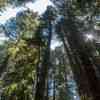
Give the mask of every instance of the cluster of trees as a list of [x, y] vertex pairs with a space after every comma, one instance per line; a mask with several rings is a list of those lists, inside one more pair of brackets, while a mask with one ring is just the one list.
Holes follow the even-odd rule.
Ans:
[[[68, 83], [69, 79], [74, 77], [77, 85], [77, 89], [81, 100], [99, 100], [100, 96], [100, 70], [99, 66], [100, 62], [100, 55], [99, 53], [100, 49], [96, 42], [99, 41], [97, 38], [94, 40], [85, 39], [88, 32], [90, 34], [95, 35], [100, 31], [96, 31], [95, 27], [100, 26], [99, 22], [96, 22], [95, 17], [99, 16], [99, 6], [97, 6], [99, 2], [92, 0], [51, 0], [55, 6], [48, 6], [44, 14], [40, 16], [38, 14], [31, 11], [29, 9], [25, 11], [19, 12], [16, 16], [16, 18], [12, 18], [7, 21], [5, 25], [1, 26], [3, 31], [9, 39], [7, 42], [0, 46], [0, 76], [1, 100], [59, 100], [75, 100], [74, 95], [72, 92]], [[26, 0], [0, 0], [0, 9], [4, 9], [7, 4], [12, 4], [15, 6], [24, 5], [24, 3], [29, 2]], [[59, 42], [63, 44], [53, 50], [51, 48], [51, 44], [53, 37], [56, 37]]]

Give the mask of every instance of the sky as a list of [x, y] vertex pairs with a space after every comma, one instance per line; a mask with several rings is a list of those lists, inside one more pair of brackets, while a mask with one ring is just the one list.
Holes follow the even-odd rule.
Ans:
[[[13, 17], [15, 17], [18, 12], [26, 10], [28, 8], [33, 11], [36, 12], [38, 12], [39, 16], [40, 15], [44, 12], [45, 12], [46, 9], [48, 5], [54, 5], [48, 0], [37, 0], [35, 3], [29, 2], [25, 4], [25, 7], [15, 7], [15, 8], [12, 6], [10, 6], [6, 7], [6, 11], [5, 9], [1, 14], [0, 12], [0, 24], [5, 24], [6, 21]], [[7, 36], [6, 38], [4, 34], [5, 33], [0, 33], [0, 45], [4, 40], [8, 40]], [[51, 48], [53, 49], [60, 44], [58, 43], [60, 42], [52, 40], [51, 45], [52, 43]]]
[[48, 5], [52, 5], [52, 3], [48, 0], [37, 0], [35, 3], [29, 2], [25, 4], [25, 7], [16, 7], [14, 8], [13, 6], [9, 6], [5, 8], [7, 9], [4, 11], [2, 12], [4, 13], [0, 13], [0, 24], [4, 24], [9, 18], [14, 17], [16, 16], [16, 12], [17, 13], [20, 11], [26, 10], [28, 8], [35, 12], [39, 12], [37, 13], [42, 14], [46, 9]]

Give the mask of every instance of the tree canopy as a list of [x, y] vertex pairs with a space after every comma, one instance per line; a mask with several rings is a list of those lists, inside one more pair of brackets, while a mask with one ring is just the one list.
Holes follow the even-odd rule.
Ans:
[[[33, 11], [29, 9], [18, 12], [15, 17], [10, 18], [4, 25], [0, 25], [0, 34], [5, 34], [9, 39], [0, 45], [0, 69], [1, 67], [0, 76], [0, 87], [1, 89], [0, 94], [1, 100], [80, 100], [99, 100], [100, 96], [100, 40], [100, 34], [99, 36], [100, 28], [99, 1], [89, 0], [51, 0], [54, 6], [48, 6], [46, 10], [42, 15], [38, 15], [38, 13]], [[25, 6], [28, 2], [35, 2], [32, 0], [0, 0], [0, 6], [1, 12], [6, 7], [12, 6], [15, 7]], [[57, 47], [52, 48], [58, 41]]]

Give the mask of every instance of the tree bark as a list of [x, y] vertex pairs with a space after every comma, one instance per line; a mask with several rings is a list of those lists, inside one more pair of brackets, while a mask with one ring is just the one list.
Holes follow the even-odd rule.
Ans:
[[55, 76], [54, 75], [53, 84], [53, 100], [55, 100], [56, 96], [55, 98], [56, 92], [56, 86], [55, 82], [56, 84], [55, 80]]
[[[99, 80], [96, 74], [95, 67], [98, 67], [94, 65], [92, 60], [94, 60], [90, 57], [92, 56], [86, 49], [84, 45], [85, 45], [84, 41], [82, 37], [78, 31], [76, 29], [78, 28], [73, 24], [76, 24], [72, 21], [71, 16], [72, 15], [68, 16], [71, 17], [66, 21], [69, 22], [73, 22], [71, 23], [70, 24], [69, 28], [70, 36], [68, 38], [68, 42], [70, 46], [72, 51], [73, 51], [74, 58], [76, 63], [79, 68], [80, 75], [79, 76], [80, 83], [79, 85], [80, 95], [87, 95], [85, 96], [93, 98], [93, 100], [98, 100], [99, 97], [100, 99], [100, 78]], [[70, 28], [73, 27], [75, 28]]]
[[49, 60], [50, 56], [50, 49], [52, 34], [52, 24], [50, 20], [49, 23], [49, 29], [48, 42], [47, 46], [45, 50], [45, 52], [43, 58], [43, 62], [42, 62], [40, 70], [41, 70], [40, 75], [39, 73], [38, 81], [36, 87], [36, 89], [35, 100], [45, 100], [45, 93], [46, 89], [45, 91], [47, 77], [48, 73], [48, 67], [50, 59]]

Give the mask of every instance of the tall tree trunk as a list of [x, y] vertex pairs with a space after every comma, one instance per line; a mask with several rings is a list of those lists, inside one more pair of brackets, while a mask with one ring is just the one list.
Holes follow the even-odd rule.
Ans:
[[44, 53], [43, 60], [42, 65], [41, 63], [40, 73], [38, 79], [37, 86], [36, 84], [36, 89], [35, 100], [45, 100], [45, 91], [46, 83], [48, 72], [48, 67], [50, 59], [49, 60], [50, 56], [50, 49], [52, 34], [52, 24], [50, 20], [49, 22], [49, 30], [48, 39], [48, 43]]
[[77, 55], [73, 53], [73, 51], [68, 44], [66, 37], [64, 37], [64, 33], [62, 31], [62, 35], [61, 33], [60, 36], [64, 45], [66, 51], [68, 56], [70, 65], [74, 75], [74, 80], [75, 78], [78, 87], [80, 96], [83, 95], [91, 96], [89, 95], [91, 95], [90, 86], [89, 86], [87, 77], [83, 67], [80, 61], [79, 62], [79, 58], [76, 56]]
[[6, 70], [9, 58], [9, 55], [7, 55], [4, 59], [4, 60], [0, 66], [0, 70], [1, 68], [0, 72], [0, 76], [1, 78], [3, 74]]
[[[46, 88], [45, 93], [45, 100], [49, 100], [49, 77], [47, 75], [46, 84], [45, 90]], [[49, 71], [49, 70], [48, 69], [48, 71]]]
[[56, 98], [55, 95], [56, 97], [56, 86], [55, 77], [54, 75], [53, 82], [53, 100], [57, 99]]

